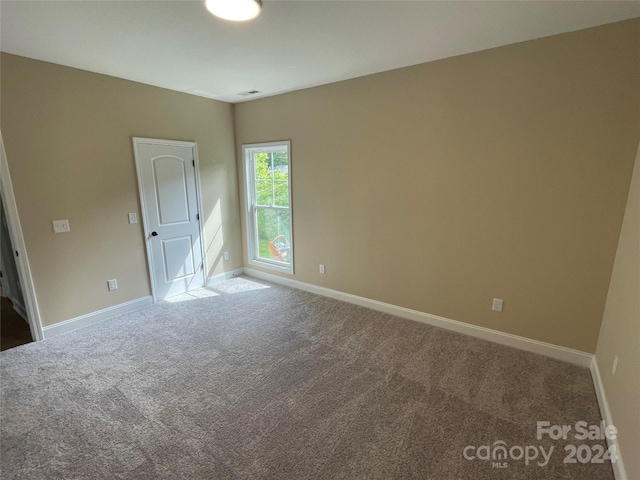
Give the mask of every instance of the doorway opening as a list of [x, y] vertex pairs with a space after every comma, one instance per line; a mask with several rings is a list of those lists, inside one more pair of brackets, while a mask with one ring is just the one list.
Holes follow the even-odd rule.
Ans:
[[14, 256], [16, 251], [12, 246], [4, 205], [0, 197], [0, 304], [1, 308], [0, 315], [0, 351], [28, 343], [33, 341], [25, 307], [25, 302]]

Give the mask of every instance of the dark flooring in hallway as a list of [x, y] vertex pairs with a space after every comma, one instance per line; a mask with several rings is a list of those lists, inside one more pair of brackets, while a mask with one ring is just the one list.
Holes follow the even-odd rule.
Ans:
[[0, 345], [0, 350], [3, 351], [21, 345], [32, 342], [32, 339], [28, 323], [14, 310], [11, 301], [5, 297], [1, 297], [1, 306]]

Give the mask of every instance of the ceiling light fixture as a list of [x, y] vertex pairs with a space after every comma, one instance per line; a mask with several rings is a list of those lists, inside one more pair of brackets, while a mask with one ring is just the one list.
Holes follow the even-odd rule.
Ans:
[[205, 0], [206, 8], [214, 15], [223, 19], [234, 21], [246, 21], [254, 19], [260, 14], [262, 4], [261, 0]]

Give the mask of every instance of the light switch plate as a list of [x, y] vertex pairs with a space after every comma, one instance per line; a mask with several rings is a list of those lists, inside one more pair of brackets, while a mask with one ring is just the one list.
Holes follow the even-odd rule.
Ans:
[[493, 311], [502, 312], [503, 306], [503, 301], [502, 299], [494, 298], [493, 301], [492, 305], [492, 309]]
[[128, 213], [128, 218], [129, 224], [137, 224], [138, 222], [136, 213]]
[[66, 218], [62, 220], [55, 220], [51, 223], [53, 223], [53, 229], [55, 233], [62, 233], [69, 232], [70, 230], [69, 222]]

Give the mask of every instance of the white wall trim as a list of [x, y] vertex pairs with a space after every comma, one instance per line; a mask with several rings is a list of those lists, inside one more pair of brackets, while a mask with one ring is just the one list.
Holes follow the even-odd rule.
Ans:
[[[615, 425], [613, 419], [606, 396], [596, 357], [594, 356], [591, 363], [590, 368], [591, 373], [602, 418], [605, 421], [606, 425]], [[607, 439], [608, 446], [615, 446], [615, 450], [617, 453], [617, 461], [612, 464], [614, 475], [616, 480], [627, 480], [627, 476], [619, 446], [618, 437], [614, 440]]]
[[589, 353], [494, 330], [390, 304], [310, 284], [244, 267], [244, 274], [294, 288], [373, 309], [379, 311], [452, 331], [479, 338], [503, 345], [538, 354], [587, 368], [591, 366], [593, 355]]
[[153, 305], [153, 296], [146, 296], [134, 300], [113, 306], [51, 325], [43, 328], [45, 338], [47, 339], [57, 335], [67, 333], [108, 319], [121, 314], [130, 312], [146, 306]]
[[237, 269], [226, 272], [208, 277], [206, 282], [206, 286], [211, 286], [231, 278], [239, 276], [244, 273], [244, 268]]
[[20, 254], [15, 258], [18, 276], [22, 289], [26, 310], [26, 317], [34, 340], [38, 341], [44, 338], [40, 314], [32, 275], [18, 211], [2, 137], [0, 132], [0, 192], [5, 211], [10, 238], [12, 246]]

